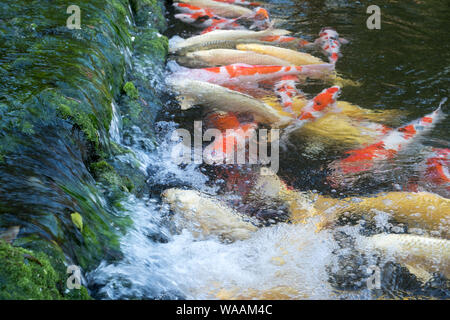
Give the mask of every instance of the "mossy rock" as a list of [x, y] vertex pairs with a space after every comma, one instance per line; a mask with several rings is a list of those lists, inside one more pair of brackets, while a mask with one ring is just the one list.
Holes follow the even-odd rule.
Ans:
[[62, 288], [65, 279], [52, 266], [48, 258], [44, 253], [36, 252], [22, 248], [14, 247], [0, 239], [0, 261], [3, 261], [0, 265], [0, 299], [31, 299], [42, 300], [65, 299], [91, 299], [85, 287], [81, 287], [76, 293], [74, 290], [67, 291], [64, 295]]

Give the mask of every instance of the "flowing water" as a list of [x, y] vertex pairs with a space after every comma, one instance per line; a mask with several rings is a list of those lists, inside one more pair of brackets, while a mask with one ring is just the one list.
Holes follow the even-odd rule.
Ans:
[[[171, 219], [172, 214], [167, 206], [161, 203], [160, 194], [165, 188], [176, 187], [191, 188], [211, 194], [221, 194], [223, 186], [209, 167], [202, 165], [177, 166], [171, 160], [171, 152], [175, 145], [169, 138], [175, 128], [185, 128], [192, 131], [193, 121], [202, 119], [198, 109], [182, 112], [170, 98], [166, 107], [158, 116], [156, 127], [156, 149], [150, 152], [141, 148], [139, 143], [127, 144], [137, 154], [143, 174], [147, 175], [151, 193], [142, 199], [131, 197], [123, 202], [123, 206], [133, 220], [135, 226], [120, 240], [124, 258], [112, 264], [105, 261], [88, 276], [89, 285], [96, 297], [114, 299], [146, 298], [151, 299], [261, 297], [286, 297], [302, 299], [362, 298], [420, 296], [450, 297], [450, 292], [444, 279], [437, 276], [423, 287], [403, 266], [383, 262], [382, 290], [372, 291], [366, 288], [367, 268], [375, 259], [351, 249], [361, 236], [381, 231], [402, 232], [402, 226], [392, 225], [381, 211], [378, 215], [374, 225], [368, 226], [363, 223], [343, 224], [334, 230], [315, 232], [314, 225], [294, 225], [282, 223], [259, 229], [247, 240], [227, 244], [214, 237], [199, 239], [187, 230], [176, 230]], [[381, 30], [369, 30], [366, 26], [366, 9], [373, 1], [318, 0], [314, 1], [267, 1], [266, 7], [280, 28], [285, 28], [309, 40], [314, 40], [322, 26], [332, 26], [351, 43], [343, 47], [343, 56], [337, 64], [337, 70], [343, 76], [362, 85], [344, 87], [340, 100], [348, 101], [368, 109], [393, 109], [402, 111], [400, 116], [390, 119], [388, 125], [399, 125], [429, 113], [437, 107], [441, 99], [449, 95], [450, 75], [450, 48], [446, 26], [450, 18], [450, 7], [448, 1], [391, 1], [381, 0], [375, 3], [381, 8]], [[327, 148], [320, 140], [306, 139], [296, 141], [288, 152], [281, 152], [279, 176], [297, 189], [310, 190], [333, 196], [372, 194], [382, 190], [402, 190], [410, 177], [415, 175], [415, 165], [421, 159], [420, 150], [427, 146], [448, 148], [449, 119], [443, 121], [417, 146], [398, 160], [388, 174], [374, 172], [374, 181], [336, 190], [326, 183], [326, 164], [342, 156], [342, 149]], [[175, 12], [168, 7], [169, 27], [167, 35], [191, 36], [197, 30], [171, 18]], [[301, 88], [311, 97], [323, 90], [324, 84], [313, 83]], [[111, 136], [117, 141], [121, 140], [119, 118], [115, 116], [116, 122], [111, 128]], [[140, 141], [138, 127], [133, 134], [133, 141]]]

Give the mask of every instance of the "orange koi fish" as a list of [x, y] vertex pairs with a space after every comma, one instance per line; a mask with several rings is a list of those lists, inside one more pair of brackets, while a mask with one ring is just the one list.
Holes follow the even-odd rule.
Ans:
[[245, 84], [255, 84], [259, 82], [273, 79], [282, 78], [283, 76], [298, 75], [314, 78], [320, 78], [334, 70], [334, 65], [330, 64], [318, 64], [302, 66], [280, 66], [258, 65], [237, 64], [227, 65], [227, 66], [198, 69], [184, 69], [181, 71], [177, 72], [177, 76], [180, 76], [222, 85]]
[[216, 139], [213, 143], [210, 150], [212, 150], [210, 159], [215, 161], [224, 162], [220, 160], [233, 159], [235, 153], [240, 148], [245, 148], [246, 137], [248, 138], [251, 131], [256, 129], [258, 125], [254, 122], [245, 123], [241, 123], [234, 113], [229, 112], [223, 115], [214, 114], [214, 115], [210, 117], [210, 120], [216, 128], [222, 131], [222, 136]]
[[319, 45], [326, 55], [327, 55], [330, 62], [331, 63], [335, 64], [341, 56], [340, 50], [341, 44], [345, 44], [349, 42], [346, 39], [340, 38], [338, 33], [333, 29], [328, 27], [322, 29], [319, 34], [319, 38], [315, 42], [315, 44]]
[[432, 153], [425, 161], [426, 165], [426, 169], [425, 176], [431, 180], [434, 183], [438, 185], [448, 185], [447, 189], [450, 191], [450, 174], [449, 170], [450, 162], [450, 149], [446, 148], [434, 148]]
[[431, 130], [438, 121], [441, 120], [441, 105], [435, 111], [402, 127], [393, 130], [384, 136], [380, 141], [361, 149], [351, 150], [346, 152], [349, 156], [346, 158], [333, 163], [331, 166], [332, 167], [344, 174], [361, 172], [372, 168], [375, 162], [394, 158], [398, 153], [401, 150], [410, 144], [418, 137]]

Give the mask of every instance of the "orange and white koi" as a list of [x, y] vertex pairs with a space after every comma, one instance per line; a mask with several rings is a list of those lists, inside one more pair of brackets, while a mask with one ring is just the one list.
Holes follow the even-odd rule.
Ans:
[[292, 108], [293, 104], [293, 97], [298, 96], [299, 92], [296, 87], [296, 84], [299, 80], [297, 76], [291, 75], [283, 76], [280, 80], [275, 83], [274, 88], [276, 94], [280, 100], [284, 111], [291, 113], [293, 112]]
[[340, 86], [332, 86], [334, 87], [327, 88], [323, 90], [305, 105], [302, 109], [299, 115], [294, 122], [283, 130], [283, 134], [280, 139], [282, 148], [286, 148], [286, 143], [290, 134], [303, 126], [308, 123], [313, 122], [327, 114], [327, 111], [331, 109], [337, 109], [337, 99], [341, 91]]
[[223, 18], [213, 15], [205, 15], [201, 12], [197, 13], [187, 13], [175, 14], [175, 18], [176, 18], [186, 23], [191, 24], [197, 27], [202, 28], [207, 28], [201, 34], [209, 32], [214, 30], [229, 29], [236, 30], [241, 29], [245, 29], [245, 27], [237, 23], [236, 24], [236, 19], [229, 19]]
[[431, 180], [434, 183], [438, 185], [448, 185], [448, 189], [450, 190], [450, 174], [449, 170], [450, 162], [450, 149], [446, 148], [434, 148], [431, 154], [425, 161], [426, 165], [426, 169], [425, 176]]
[[210, 24], [207, 29], [202, 32], [202, 34], [210, 32], [215, 30], [228, 29], [235, 29], [233, 30], [246, 29], [237, 22], [243, 19], [254, 21], [250, 28], [251, 29], [263, 30], [271, 26], [268, 12], [264, 9], [259, 7], [254, 9], [252, 15], [245, 15], [238, 18], [232, 19], [228, 19], [216, 16], [210, 18]]
[[246, 29], [245, 27], [235, 22], [237, 20], [235, 19], [229, 19], [213, 17], [207, 21], [211, 24], [204, 30], [203, 30], [201, 34], [203, 34], [216, 30], [242, 30]]
[[393, 130], [384, 136], [380, 141], [363, 148], [346, 152], [349, 156], [330, 165], [344, 174], [361, 172], [372, 168], [375, 162], [394, 158], [398, 153], [401, 150], [413, 142], [419, 136], [431, 130], [434, 126], [442, 117], [441, 107], [439, 106], [434, 112], [397, 129]]
[[250, 29], [264, 29], [270, 27], [271, 24], [269, 14], [267, 10], [263, 8], [259, 7], [253, 10], [253, 14], [248, 17], [248, 19], [252, 19], [253, 23], [250, 27]]
[[215, 0], [213, 1], [221, 2], [238, 5], [253, 6], [258, 6], [261, 4], [257, 2], [252, 2], [244, 0]]
[[319, 34], [319, 38], [315, 40], [315, 44], [319, 45], [328, 57], [330, 63], [336, 63], [341, 56], [340, 50], [341, 44], [345, 44], [349, 42], [346, 39], [340, 38], [338, 33], [333, 29], [328, 27], [322, 29]]
[[308, 122], [312, 122], [322, 117], [326, 114], [327, 109], [330, 109], [330, 107], [336, 107], [337, 99], [341, 91], [339, 86], [335, 86], [325, 89], [316, 96], [306, 104], [306, 106], [302, 108], [301, 112], [297, 119], [297, 128], [299, 123], [304, 124]]
[[251, 135], [251, 131], [256, 129], [258, 125], [254, 122], [244, 123], [240, 122], [235, 114], [231, 112], [223, 114], [215, 114], [210, 117], [210, 120], [216, 128], [222, 131], [222, 136], [215, 140], [211, 147], [210, 159], [216, 161], [223, 162], [223, 160], [232, 159], [236, 151], [241, 148], [245, 148], [247, 138]]
[[255, 84], [259, 82], [280, 78], [284, 76], [295, 75], [300, 75], [313, 78], [320, 78], [334, 70], [334, 65], [330, 64], [321, 64], [301, 66], [279, 66], [257, 65], [235, 64], [225, 66], [199, 69], [186, 69], [177, 73], [176, 76], [183, 76], [187, 78], [199, 80], [217, 84]]
[[173, 4], [174, 8], [183, 13], [192, 14], [199, 14], [199, 16], [211, 16], [209, 17], [215, 16], [213, 12], [207, 9], [192, 5], [187, 3], [182, 3], [176, 2], [174, 3]]
[[186, 3], [194, 6], [204, 8], [210, 11], [219, 16], [227, 18], [236, 18], [240, 17], [244, 15], [252, 15], [252, 9], [243, 6], [226, 3], [210, 0], [179, 0], [178, 2]]

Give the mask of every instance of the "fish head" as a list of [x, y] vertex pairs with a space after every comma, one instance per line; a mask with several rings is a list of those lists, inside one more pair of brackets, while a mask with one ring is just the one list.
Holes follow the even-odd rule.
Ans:
[[315, 97], [314, 96], [313, 103], [314, 103], [313, 108], [316, 111], [320, 111], [324, 109], [329, 106], [336, 104], [337, 99], [341, 91], [339, 86], [334, 86], [329, 88], [325, 89]]
[[329, 27], [324, 27], [326, 28], [322, 28], [319, 34], [319, 37], [323, 39], [339, 40], [339, 35], [333, 28]]
[[267, 10], [261, 7], [258, 7], [253, 10], [254, 12], [252, 18], [256, 20], [269, 20], [269, 14]]

